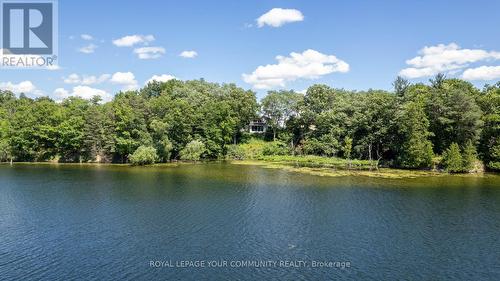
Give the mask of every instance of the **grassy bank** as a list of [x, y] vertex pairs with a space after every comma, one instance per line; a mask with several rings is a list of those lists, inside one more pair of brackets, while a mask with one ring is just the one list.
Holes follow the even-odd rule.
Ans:
[[294, 172], [320, 176], [336, 177], [347, 176], [362, 176], [380, 178], [396, 179], [401, 178], [413, 178], [431, 176], [439, 176], [448, 174], [442, 172], [426, 170], [410, 170], [386, 168], [381, 168], [377, 169], [367, 160], [349, 160], [337, 158], [314, 156], [261, 156], [256, 159], [250, 160], [237, 160], [231, 161], [231, 164], [238, 165], [253, 165], [260, 166], [264, 168], [275, 169], [279, 169]]

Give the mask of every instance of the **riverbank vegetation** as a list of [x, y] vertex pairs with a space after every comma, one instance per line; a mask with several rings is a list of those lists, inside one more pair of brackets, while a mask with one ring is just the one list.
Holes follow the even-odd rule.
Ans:
[[[479, 89], [461, 79], [448, 79], [441, 74], [430, 80], [429, 84], [412, 84], [398, 76], [394, 83], [394, 91], [373, 90], [353, 91], [332, 88], [325, 85], [313, 85], [303, 94], [292, 91], [271, 91], [258, 102], [255, 93], [232, 84], [221, 85], [200, 80], [186, 81], [151, 82], [139, 91], [118, 92], [112, 101], [104, 103], [96, 97], [88, 101], [74, 96], [58, 103], [46, 97], [31, 99], [22, 94], [17, 96], [8, 91], [0, 91], [0, 161], [36, 161], [132, 163], [137, 165], [166, 162], [177, 159], [191, 161], [203, 159], [259, 160], [278, 162], [297, 163], [305, 167], [343, 168], [347, 170], [376, 170], [383, 166], [410, 169], [434, 169], [457, 173], [481, 170], [483, 165], [489, 170], [500, 170], [500, 83]], [[268, 130], [260, 134], [249, 134], [248, 125], [255, 118], [264, 118]]]

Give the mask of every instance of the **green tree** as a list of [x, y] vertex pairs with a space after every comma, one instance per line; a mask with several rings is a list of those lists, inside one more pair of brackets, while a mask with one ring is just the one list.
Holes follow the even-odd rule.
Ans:
[[204, 143], [198, 140], [193, 140], [187, 144], [185, 148], [181, 150], [180, 155], [181, 159], [183, 160], [187, 160], [196, 161], [200, 160], [203, 153], [205, 153], [206, 149]]
[[477, 154], [476, 149], [474, 144], [469, 140], [464, 148], [462, 157], [463, 159], [463, 167], [465, 171], [470, 171], [474, 170], [477, 159]]
[[392, 85], [393, 85], [395, 93], [398, 97], [403, 97], [407, 91], [410, 85], [409, 81], [408, 80], [403, 78], [400, 76], [398, 76], [395, 80]]
[[481, 120], [482, 112], [475, 100], [478, 91], [470, 83], [456, 79], [447, 79], [439, 82], [440, 87], [436, 86], [432, 88], [429, 98], [427, 101], [426, 111], [430, 121], [430, 130], [433, 134], [431, 139], [435, 146], [435, 152], [440, 153], [449, 146], [452, 142], [456, 142], [460, 146], [465, 146], [468, 140], [475, 142], [480, 138], [483, 120]]
[[351, 168], [351, 159], [352, 147], [353, 139], [347, 136], [344, 138], [344, 142], [343, 149], [344, 156], [348, 161], [348, 167]]
[[293, 116], [297, 114], [298, 104], [303, 96], [293, 91], [281, 91], [270, 91], [262, 100], [262, 111], [269, 123], [273, 132], [273, 140], [276, 140], [276, 136], [279, 129], [284, 127], [287, 121]]
[[483, 111], [482, 120], [484, 124], [479, 144], [479, 153], [481, 158], [485, 163], [489, 169], [493, 169], [500, 170], [500, 82], [491, 86], [486, 84], [481, 94], [477, 96], [478, 103]]
[[444, 152], [443, 157], [443, 163], [446, 171], [453, 173], [463, 172], [464, 171], [463, 160], [460, 150], [460, 149], [457, 143], [452, 143], [448, 149]]
[[154, 147], [148, 146], [139, 146], [134, 153], [129, 156], [128, 158], [130, 162], [134, 165], [143, 165], [152, 164], [158, 161], [158, 156]]
[[431, 134], [428, 130], [429, 122], [425, 114], [423, 102], [422, 100], [409, 102], [403, 105], [401, 110], [398, 114], [399, 132], [403, 140], [402, 145], [399, 151], [399, 155], [398, 160], [401, 166], [407, 168], [428, 168], [431, 166], [433, 157], [432, 144], [429, 140]]

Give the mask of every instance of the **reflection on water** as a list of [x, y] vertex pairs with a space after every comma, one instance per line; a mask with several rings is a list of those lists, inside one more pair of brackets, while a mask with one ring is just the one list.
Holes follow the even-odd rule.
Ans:
[[[224, 164], [199, 164], [174, 167], [149, 167], [46, 165], [0, 165], [0, 276], [9, 280], [37, 279], [50, 280], [90, 279], [95, 280], [138, 280], [169, 279], [256, 280], [260, 279], [315, 280], [347, 279], [362, 280], [500, 280], [500, 177], [491, 175], [484, 177], [445, 177], [393, 180], [353, 177], [332, 178], [311, 176], [249, 166], [235, 166]], [[349, 261], [351, 268], [275, 267], [233, 267], [201, 268], [175, 267], [175, 261], [197, 261], [201, 260], [234, 261]], [[174, 267], [150, 267], [150, 261], [172, 261]]]

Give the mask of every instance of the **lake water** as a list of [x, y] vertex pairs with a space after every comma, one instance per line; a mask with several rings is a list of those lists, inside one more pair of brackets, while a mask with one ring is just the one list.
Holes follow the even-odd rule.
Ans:
[[[388, 180], [363, 177], [319, 177], [257, 167], [213, 163], [164, 167], [146, 167], [57, 165], [0, 165], [0, 280], [325, 280], [500, 280], [500, 176], [473, 177], [453, 176], [399, 180]], [[312, 262], [324, 262], [324, 267], [312, 266]]]

